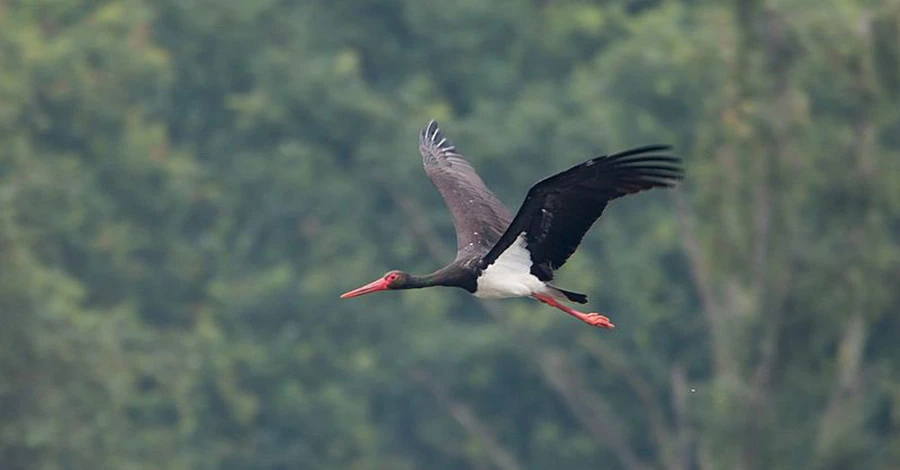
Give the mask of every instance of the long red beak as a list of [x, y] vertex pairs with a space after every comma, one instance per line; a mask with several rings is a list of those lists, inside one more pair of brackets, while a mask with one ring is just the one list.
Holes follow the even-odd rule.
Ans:
[[353, 290], [347, 292], [341, 295], [341, 298], [350, 298], [370, 293], [388, 289], [389, 282], [382, 278], [380, 278], [368, 284]]

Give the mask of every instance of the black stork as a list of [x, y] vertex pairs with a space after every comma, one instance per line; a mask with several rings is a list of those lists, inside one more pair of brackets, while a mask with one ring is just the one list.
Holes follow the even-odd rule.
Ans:
[[593, 158], [541, 181], [531, 187], [517, 214], [513, 217], [439, 128], [438, 123], [432, 119], [421, 131], [418, 144], [426, 173], [441, 194], [452, 215], [457, 236], [458, 252], [453, 262], [431, 274], [419, 276], [396, 270], [390, 271], [371, 283], [345, 293], [340, 297], [350, 298], [378, 291], [421, 288], [435, 286], [460, 287], [480, 298], [530, 297], [561, 310], [593, 326], [615, 328], [608, 318], [597, 313], [583, 313], [560, 303], [566, 301], [587, 303], [586, 295], [564, 290], [550, 284], [554, 274], [575, 251], [587, 231], [601, 215], [610, 200], [656, 187], [673, 187], [682, 176], [679, 158], [662, 153], [671, 147], [664, 145], [649, 145]]

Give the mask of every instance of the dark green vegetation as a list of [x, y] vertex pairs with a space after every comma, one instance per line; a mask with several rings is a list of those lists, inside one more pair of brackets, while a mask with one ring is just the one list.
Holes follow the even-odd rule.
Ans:
[[[350, 0], [291, 2], [280, 0], [2, 0], [0, 15], [0, 468], [19, 469], [502, 469], [897, 469], [900, 462], [900, 4], [897, 0], [635, 1], [630, 2]], [[341, 302], [337, 295], [394, 268], [426, 273], [452, 259], [455, 242], [449, 214], [424, 174], [416, 148], [417, 130], [433, 116], [513, 211], [534, 181], [601, 152], [650, 143], [671, 143], [685, 159], [687, 177], [680, 191], [657, 191], [616, 201], [560, 275], [559, 284], [583, 293], [619, 327], [612, 332], [590, 328], [560, 312], [527, 300], [479, 302], [460, 291], [445, 289], [381, 294]]]

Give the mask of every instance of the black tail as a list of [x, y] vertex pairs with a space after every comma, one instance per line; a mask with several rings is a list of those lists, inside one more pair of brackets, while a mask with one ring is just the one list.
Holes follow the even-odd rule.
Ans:
[[583, 304], [587, 303], [587, 295], [564, 290], [554, 286], [550, 286], [554, 289], [558, 291], [566, 297], [570, 301], [578, 303]]

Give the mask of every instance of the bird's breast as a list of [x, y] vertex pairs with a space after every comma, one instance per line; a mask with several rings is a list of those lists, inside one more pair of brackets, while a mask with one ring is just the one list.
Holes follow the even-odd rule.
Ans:
[[483, 298], [504, 298], [529, 296], [534, 293], [541, 292], [545, 289], [544, 283], [531, 273], [532, 262], [530, 253], [527, 249], [523, 232], [493, 263], [482, 271], [477, 279], [477, 288], [474, 295]]

